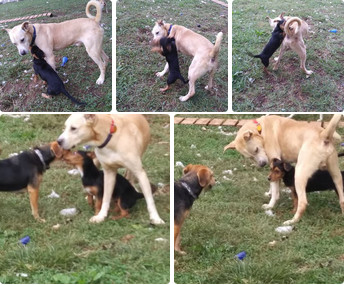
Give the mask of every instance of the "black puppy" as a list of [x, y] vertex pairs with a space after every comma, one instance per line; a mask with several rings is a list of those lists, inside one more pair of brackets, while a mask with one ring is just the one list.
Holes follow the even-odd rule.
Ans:
[[[73, 102], [79, 105], [85, 105], [85, 103], [79, 101], [69, 94], [65, 88], [63, 82], [58, 75], [54, 69], [48, 64], [44, 58], [45, 56], [44, 52], [40, 48], [36, 46], [32, 46], [31, 51], [34, 58], [33, 61], [33, 67], [35, 72], [35, 76], [34, 81], [36, 82], [38, 74], [42, 79], [42, 80], [46, 81], [48, 85], [47, 90], [48, 95], [58, 95], [62, 93], [66, 96]], [[51, 98], [43, 93], [42, 92], [42, 96], [46, 98]]]
[[159, 43], [160, 47], [154, 47], [151, 51], [156, 51], [161, 53], [164, 57], [165, 56], [169, 66], [169, 75], [167, 81], [167, 85], [165, 88], [161, 88], [160, 91], [163, 92], [169, 89], [171, 84], [172, 84], [178, 79], [180, 79], [184, 84], [188, 83], [188, 79], [187, 82], [183, 77], [180, 72], [178, 57], [177, 49], [176, 47], [175, 38], [172, 38], [164, 37], [160, 39]]
[[283, 17], [277, 24], [276, 28], [273, 30], [272, 35], [269, 41], [263, 50], [259, 55], [254, 55], [255, 58], [260, 58], [264, 66], [264, 70], [267, 74], [267, 68], [269, 64], [269, 59], [277, 49], [278, 49], [282, 42], [284, 38], [284, 26], [286, 21]]
[[[97, 215], [101, 209], [104, 190], [104, 176], [103, 171], [100, 171], [96, 166], [93, 161], [96, 157], [94, 152], [88, 152], [82, 151], [72, 152], [64, 149], [62, 159], [67, 163], [73, 165], [79, 169], [82, 174], [82, 183], [85, 190], [88, 194], [88, 201], [91, 207], [93, 204], [93, 195], [96, 201], [95, 206], [95, 215]], [[114, 189], [112, 198], [115, 203], [115, 210], [120, 212], [119, 216], [112, 217], [112, 219], [118, 219], [129, 216], [129, 209], [134, 206], [137, 200], [144, 197], [142, 193], [138, 193], [127, 179], [117, 173], [116, 182]]]
[[[276, 158], [274, 158], [271, 164], [271, 169], [268, 178], [269, 181], [278, 181], [282, 179], [286, 187], [290, 187], [294, 206], [293, 211], [295, 213], [297, 209], [298, 199], [295, 187], [295, 167]], [[306, 192], [324, 191], [329, 190], [335, 190], [338, 196], [334, 182], [330, 174], [327, 170], [317, 170], [308, 180], [306, 187]], [[344, 171], [341, 171], [342, 178], [344, 184]], [[337, 155], [342, 156], [343, 154]]]

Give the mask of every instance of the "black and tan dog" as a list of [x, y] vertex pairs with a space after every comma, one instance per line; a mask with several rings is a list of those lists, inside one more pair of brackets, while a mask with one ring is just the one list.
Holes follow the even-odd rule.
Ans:
[[[82, 151], [72, 152], [68, 150], [64, 150], [62, 159], [67, 163], [77, 167], [82, 177], [82, 182], [84, 189], [88, 194], [88, 204], [93, 207], [93, 197], [95, 197], [95, 215], [97, 215], [101, 209], [104, 190], [104, 176], [103, 171], [100, 171], [94, 163], [93, 159], [97, 158], [96, 157], [94, 152], [88, 152]], [[112, 199], [115, 204], [115, 211], [120, 212], [119, 216], [111, 217], [114, 220], [129, 216], [129, 209], [133, 207], [138, 199], [144, 198], [143, 194], [137, 192], [128, 180], [121, 175], [117, 174], [115, 187], [112, 195]]]
[[40, 218], [38, 211], [38, 205], [39, 189], [44, 171], [49, 168], [50, 163], [62, 156], [62, 150], [56, 141], [41, 147], [37, 147], [32, 150], [23, 152], [15, 156], [0, 161], [0, 191], [8, 192], [19, 191], [23, 189], [27, 189], [29, 193], [32, 214], [36, 220], [44, 222], [44, 220]]
[[284, 29], [284, 27], [286, 20], [282, 17], [283, 13], [280, 20], [277, 23], [275, 28], [272, 33], [272, 35], [269, 41], [263, 50], [259, 55], [254, 55], [255, 58], [260, 58], [264, 66], [264, 70], [267, 74], [268, 73], [267, 66], [268, 68], [270, 58], [273, 54], [280, 46], [285, 36]]
[[38, 81], [37, 74], [48, 84], [47, 91], [47, 95], [44, 93], [41, 95], [46, 98], [52, 98], [48, 95], [58, 95], [62, 93], [67, 97], [73, 102], [79, 105], [85, 105], [85, 103], [79, 101], [69, 94], [65, 88], [63, 82], [54, 69], [48, 64], [44, 58], [45, 56], [44, 52], [37, 46], [31, 47], [31, 52], [33, 56], [33, 66], [35, 73], [34, 82]]
[[[268, 180], [273, 182], [283, 180], [285, 186], [290, 188], [293, 201], [293, 208], [292, 212], [295, 213], [297, 209], [298, 202], [298, 198], [295, 187], [295, 168], [289, 163], [284, 162], [274, 157], [270, 165], [270, 172], [268, 176]], [[327, 170], [317, 170], [308, 180], [306, 187], [306, 192], [310, 192], [331, 190], [335, 190], [337, 195], [336, 187], [330, 174]], [[344, 171], [341, 171], [342, 179], [344, 184]], [[344, 155], [340, 154], [339, 156]]]
[[188, 83], [188, 80], [185, 80], [181, 74], [179, 65], [178, 56], [175, 40], [175, 38], [162, 37], [159, 41], [159, 46], [154, 47], [150, 50], [153, 51], [158, 52], [165, 56], [166, 60], [169, 65], [169, 75], [167, 81], [167, 85], [165, 88], [161, 88], [159, 91], [164, 92], [170, 88], [170, 85], [174, 83], [178, 79], [180, 79], [184, 84]]
[[189, 213], [195, 200], [198, 198], [203, 189], [211, 188], [215, 184], [215, 180], [212, 171], [207, 167], [203, 165], [194, 165], [190, 164], [185, 167], [183, 171], [184, 175], [180, 180], [174, 183], [174, 250], [181, 254], [185, 254], [185, 252], [181, 250], [180, 245], [181, 240], [180, 233], [181, 228], [185, 219]]

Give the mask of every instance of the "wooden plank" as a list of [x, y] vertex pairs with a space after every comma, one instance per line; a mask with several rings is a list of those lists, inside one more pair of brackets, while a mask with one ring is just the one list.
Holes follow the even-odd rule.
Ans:
[[198, 125], [208, 125], [211, 120], [211, 118], [200, 118], [193, 124]]
[[198, 118], [186, 118], [179, 124], [186, 125], [193, 125], [197, 119]]
[[239, 121], [240, 120], [234, 119], [227, 119], [221, 124], [224, 126], [236, 126]]
[[179, 124], [185, 119], [182, 117], [176, 117], [175, 115], [174, 120], [174, 124]]
[[219, 119], [216, 118], [212, 119], [209, 123], [210, 126], [219, 126], [226, 120], [224, 119]]
[[236, 126], [238, 127], [242, 127], [244, 124], [250, 121], [253, 121], [255, 119], [243, 119], [245, 120], [240, 120], [237, 124]]

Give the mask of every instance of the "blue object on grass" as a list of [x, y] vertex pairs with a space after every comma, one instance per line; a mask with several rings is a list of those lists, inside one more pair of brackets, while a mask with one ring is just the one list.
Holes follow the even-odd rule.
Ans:
[[328, 32], [334, 33], [337, 33], [337, 29], [333, 29]]
[[63, 57], [62, 59], [62, 63], [61, 66], [63, 66], [67, 63], [68, 59], [67, 57]]
[[30, 237], [28, 236], [23, 237], [21, 240], [20, 238], [20, 242], [24, 245], [25, 245], [30, 242]]
[[235, 259], [236, 258], [239, 260], [243, 260], [246, 256], [246, 252], [244, 251], [241, 252], [235, 255]]

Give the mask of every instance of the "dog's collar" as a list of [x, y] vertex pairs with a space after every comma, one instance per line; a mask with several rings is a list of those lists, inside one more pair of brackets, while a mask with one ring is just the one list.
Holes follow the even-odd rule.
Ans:
[[103, 143], [99, 146], [97, 147], [100, 148], [100, 149], [105, 147], [108, 144], [112, 137], [113, 133], [115, 133], [117, 129], [115, 125], [113, 118], [112, 120], [109, 133], [107, 137]]
[[187, 183], [183, 182], [181, 182], [181, 184], [188, 192], [194, 199], [197, 199], [198, 198], [192, 191], [190, 187]]
[[253, 120], [254, 124], [256, 124], [256, 127], [259, 133], [260, 134], [261, 134], [262, 128], [261, 124], [256, 120]]
[[38, 149], [34, 149], [34, 151], [39, 158], [43, 166], [43, 171], [44, 171], [50, 167], [48, 166], [47, 166], [45, 162], [42, 154]]
[[34, 31], [31, 43], [30, 44], [31, 47], [34, 46], [36, 38], [36, 30], [34, 25], [33, 24], [33, 29]]
[[168, 36], [169, 36], [172, 29], [173, 25], [171, 24], [168, 31]]

